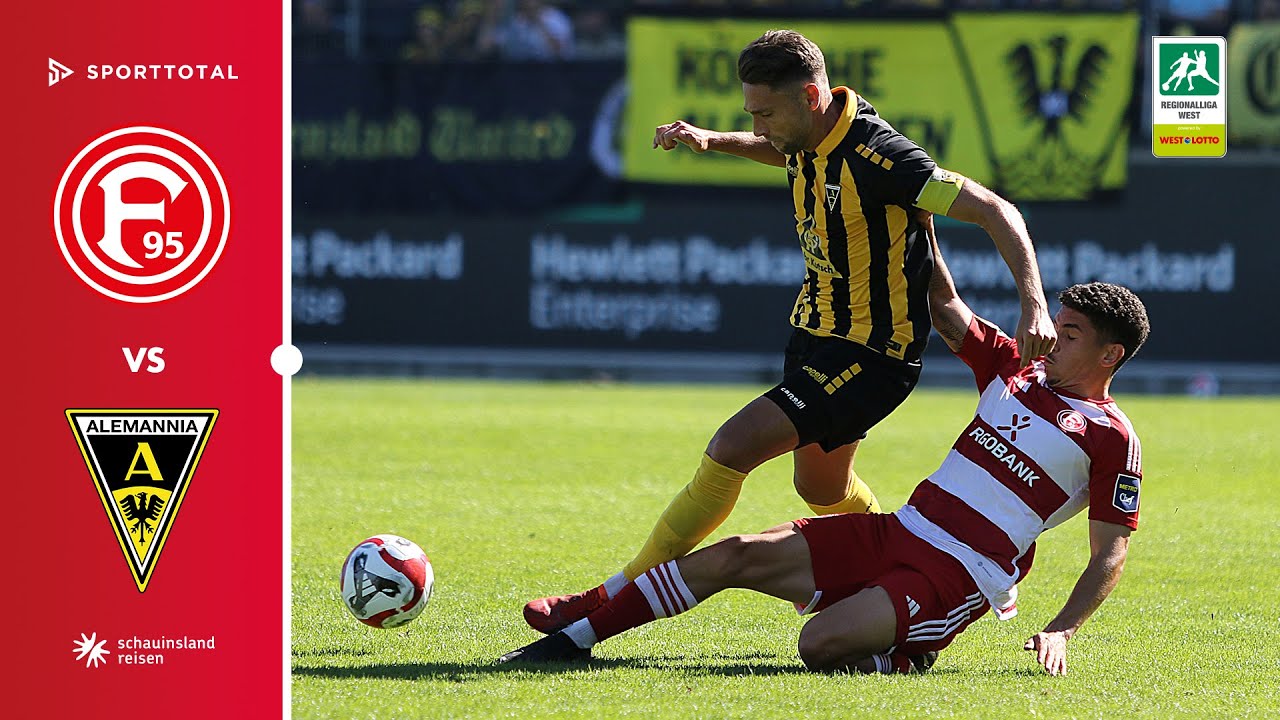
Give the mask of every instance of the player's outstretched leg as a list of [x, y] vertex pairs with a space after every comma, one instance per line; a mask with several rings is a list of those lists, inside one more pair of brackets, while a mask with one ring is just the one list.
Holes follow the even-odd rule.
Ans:
[[578, 594], [540, 598], [529, 602], [523, 607], [523, 616], [527, 624], [533, 629], [546, 634], [556, 633], [575, 621], [585, 617], [602, 606], [608, 601], [610, 594], [606, 587], [611, 582], [617, 582], [612, 578], [604, 584]]
[[787, 416], [771, 399], [760, 397], [750, 403], [726, 422], [711, 440], [692, 481], [673, 499], [657, 522], [637, 556], [618, 574], [597, 587], [579, 594], [542, 598], [527, 603], [522, 613], [529, 627], [544, 633], [553, 633], [585, 617], [614, 595], [627, 583], [653, 567], [686, 555], [722, 523], [735, 505], [746, 475], [757, 466], [794, 448], [797, 442], [796, 430]]
[[664, 563], [647, 571], [625, 586], [603, 606], [558, 632], [504, 656], [499, 662], [539, 662], [562, 661], [562, 655], [571, 645], [586, 652], [597, 643], [627, 630], [660, 618], [671, 617], [686, 612], [720, 590], [731, 587], [749, 588], [794, 602], [807, 601], [815, 595], [808, 545], [790, 522], [759, 535], [731, 537], [681, 559]]
[[683, 556], [724, 520], [735, 503], [746, 474], [720, 464], [705, 453], [693, 480], [673, 499], [653, 530], [638, 559], [631, 562], [624, 570], [597, 587], [577, 594], [536, 599], [526, 604], [523, 610], [524, 619], [531, 628], [544, 633], [554, 633], [583, 618], [602, 606], [628, 582], [655, 565]]
[[[723, 521], [738, 497], [745, 474], [724, 466], [705, 454], [694, 478], [672, 501], [652, 532], [643, 552], [643, 564], [666, 562], [687, 553], [689, 549]], [[577, 594], [542, 598], [527, 603], [523, 609], [524, 619], [531, 628], [544, 633], [554, 633], [585, 617], [602, 606], [630, 580], [649, 569], [634, 562], [599, 586]], [[690, 543], [688, 536], [696, 538]]]

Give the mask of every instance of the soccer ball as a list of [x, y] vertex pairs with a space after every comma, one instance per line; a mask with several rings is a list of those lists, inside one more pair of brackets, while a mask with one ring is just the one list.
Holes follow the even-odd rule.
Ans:
[[348, 555], [343, 565], [340, 580], [341, 595], [346, 608], [362, 623], [377, 628], [394, 628], [410, 622], [424, 610], [431, 596], [434, 579], [433, 569], [428, 557], [418, 545], [400, 536], [381, 534], [362, 541]]

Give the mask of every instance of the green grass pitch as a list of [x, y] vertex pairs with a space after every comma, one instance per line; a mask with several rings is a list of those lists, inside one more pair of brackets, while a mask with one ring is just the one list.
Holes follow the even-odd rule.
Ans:
[[[492, 666], [494, 658], [537, 637], [521, 620], [520, 607], [529, 598], [591, 587], [629, 559], [673, 494], [687, 482], [711, 433], [762, 387], [302, 379], [293, 385], [292, 612], [294, 718], [622, 717], [723, 718], [929, 717], [1056, 718], [1277, 717], [1280, 705], [1280, 399], [1119, 398], [1144, 443], [1142, 520], [1120, 586], [1070, 645], [1068, 677], [1048, 678], [1020, 646], [1058, 611], [1087, 560], [1087, 521], [1083, 514], [1041, 538], [1035, 569], [1021, 587], [1020, 616], [1003, 624], [989, 614], [960, 636], [927, 676], [809, 675], [794, 651], [802, 619], [784, 602], [742, 591], [724, 592], [685, 616], [648, 625], [596, 647], [597, 662], [587, 669], [513, 671]], [[368, 629], [348, 616], [338, 596], [337, 573], [347, 550], [366, 536], [387, 531], [416, 540], [431, 556], [436, 574], [435, 596], [422, 616], [399, 632]], [[903, 503], [918, 480], [934, 469], [972, 414], [976, 392], [919, 390], [862, 445], [857, 468], [888, 509]], [[760, 530], [809, 512], [791, 487], [789, 459], [778, 459], [752, 473], [733, 516], [711, 537]]]

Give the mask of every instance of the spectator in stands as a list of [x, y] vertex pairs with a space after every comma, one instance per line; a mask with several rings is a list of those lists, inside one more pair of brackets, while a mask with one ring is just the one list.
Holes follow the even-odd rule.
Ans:
[[619, 59], [625, 56], [626, 44], [622, 35], [615, 26], [609, 12], [604, 8], [589, 5], [583, 7], [574, 17], [574, 58], [581, 60], [596, 60]]
[[884, 4], [884, 8], [891, 11], [940, 10], [945, 6], [943, 0], [885, 0]]
[[567, 59], [573, 56], [574, 43], [572, 22], [564, 12], [542, 0], [515, 0], [513, 12], [503, 13], [504, 0], [491, 0], [480, 37], [479, 47], [483, 52], [494, 48], [502, 59], [521, 61], [531, 60], [542, 61]]
[[480, 44], [480, 36], [485, 23], [487, 5], [483, 0], [462, 0], [454, 5], [443, 34], [444, 56], [445, 60], [458, 61], [475, 61], [487, 59], [494, 54], [493, 49], [481, 49]]
[[416, 63], [437, 63], [445, 59], [444, 30], [444, 19], [439, 9], [429, 4], [420, 8], [415, 15], [415, 32], [412, 40], [403, 47], [401, 55], [404, 60]]
[[337, 30], [329, 0], [300, 0], [294, 3], [294, 14], [293, 41], [295, 53], [309, 56], [322, 55], [338, 51], [341, 47], [341, 40]]
[[301, 28], [309, 30], [316, 29], [327, 29], [330, 25], [330, 10], [325, 0], [302, 0], [294, 5], [297, 12], [297, 19], [300, 24]]
[[1230, 0], [1157, 0], [1155, 6], [1160, 15], [1162, 31], [1178, 35], [1226, 35], [1229, 28], [1230, 18]]

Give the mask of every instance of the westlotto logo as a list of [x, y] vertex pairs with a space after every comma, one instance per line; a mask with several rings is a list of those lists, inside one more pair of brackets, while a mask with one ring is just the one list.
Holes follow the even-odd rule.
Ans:
[[[83, 77], [89, 81], [145, 81], [150, 80], [175, 81], [216, 81], [239, 80], [233, 64], [193, 63], [97, 63], [84, 66]], [[50, 57], [47, 70], [48, 82], [50, 88], [78, 71]]]
[[1216, 145], [1220, 143], [1221, 139], [1215, 136], [1178, 136], [1159, 136], [1157, 141], [1161, 144], [1170, 145], [1184, 144], [1182, 145], [1201, 145], [1205, 144]]

